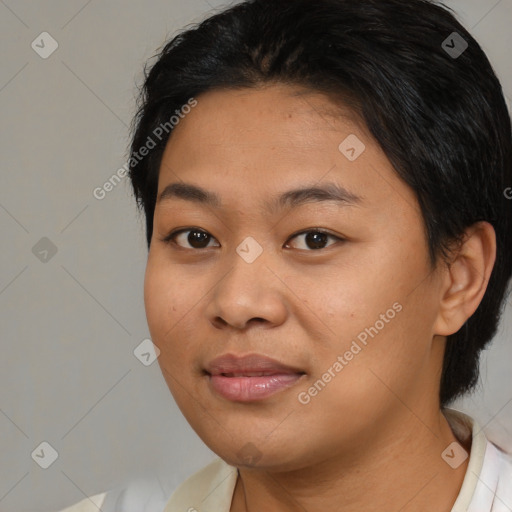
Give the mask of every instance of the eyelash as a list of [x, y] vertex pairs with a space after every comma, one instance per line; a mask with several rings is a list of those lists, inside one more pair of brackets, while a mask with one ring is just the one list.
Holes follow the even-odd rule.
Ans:
[[[214, 237], [204, 230], [199, 228], [189, 227], [179, 229], [172, 232], [162, 239], [159, 239], [164, 243], [176, 245], [179, 249], [198, 251], [209, 249], [211, 247], [207, 247], [199, 249], [182, 247], [176, 243], [175, 238], [180, 234], [193, 231], [209, 234], [214, 240]], [[321, 229], [311, 228], [311, 229], [300, 231], [290, 236], [287, 242], [300, 235], [311, 233], [318, 233], [327, 235], [327, 236], [340, 242], [347, 241], [343, 238]], [[300, 250], [310, 252], [318, 252], [326, 249], [331, 246], [318, 249], [298, 249]]]

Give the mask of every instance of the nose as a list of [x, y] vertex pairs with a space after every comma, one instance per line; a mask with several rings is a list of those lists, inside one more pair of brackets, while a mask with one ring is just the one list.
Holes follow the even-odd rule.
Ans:
[[286, 300], [286, 286], [272, 267], [272, 263], [262, 253], [256, 260], [249, 263], [236, 253], [235, 253], [230, 262], [231, 267], [220, 280], [209, 295], [209, 301], [206, 308], [206, 313], [211, 323], [217, 328], [224, 328], [230, 326], [239, 330], [243, 330], [251, 324], [260, 324], [267, 327], [273, 327], [282, 324], [286, 319], [288, 312]]

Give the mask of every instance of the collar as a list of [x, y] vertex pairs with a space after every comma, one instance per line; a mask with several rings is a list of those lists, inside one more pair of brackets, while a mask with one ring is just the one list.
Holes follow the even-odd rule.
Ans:
[[444, 409], [443, 413], [450, 424], [455, 436], [460, 440], [464, 441], [469, 432], [472, 438], [472, 443], [467, 470], [458, 496], [454, 504], [451, 512], [502, 512], [512, 510], [512, 487], [509, 482], [512, 477], [512, 457], [487, 439], [482, 429], [475, 420], [460, 412], [450, 409]]

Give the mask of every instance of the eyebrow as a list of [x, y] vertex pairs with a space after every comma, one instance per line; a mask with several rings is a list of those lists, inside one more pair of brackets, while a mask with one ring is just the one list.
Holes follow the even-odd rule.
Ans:
[[[295, 208], [307, 203], [316, 202], [332, 202], [342, 205], [354, 206], [362, 203], [362, 198], [352, 193], [340, 185], [334, 182], [328, 182], [321, 185], [296, 188], [285, 192], [280, 195], [269, 200], [264, 203], [264, 207], [268, 213], [273, 213], [280, 209], [288, 208]], [[157, 203], [174, 199], [182, 199], [218, 209], [222, 208], [222, 202], [220, 196], [213, 192], [192, 184], [180, 182], [182, 183], [172, 183], [166, 186], [158, 197]]]

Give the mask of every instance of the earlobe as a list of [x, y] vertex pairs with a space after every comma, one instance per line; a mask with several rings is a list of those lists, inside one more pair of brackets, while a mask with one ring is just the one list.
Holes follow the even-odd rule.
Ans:
[[463, 241], [456, 251], [451, 261], [444, 271], [440, 300], [438, 316], [434, 325], [434, 334], [447, 336], [457, 332], [471, 315], [475, 312], [485, 293], [494, 264], [496, 256], [496, 238], [494, 228], [487, 222], [481, 221], [467, 228]]

